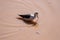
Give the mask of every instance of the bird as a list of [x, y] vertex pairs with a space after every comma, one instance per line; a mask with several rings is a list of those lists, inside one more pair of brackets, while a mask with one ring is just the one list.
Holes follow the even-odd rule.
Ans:
[[33, 25], [37, 24], [38, 18], [38, 12], [33, 13], [35, 14], [28, 14], [20, 15], [20, 14], [18, 15], [22, 18], [21, 19], [28, 23], [35, 24]]

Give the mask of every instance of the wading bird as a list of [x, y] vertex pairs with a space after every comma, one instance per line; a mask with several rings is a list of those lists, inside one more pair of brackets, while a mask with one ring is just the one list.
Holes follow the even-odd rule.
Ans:
[[38, 13], [36, 12], [33, 14], [28, 14], [20, 15], [20, 14], [18, 15], [22, 18], [19, 19], [21, 19], [27, 23], [30, 24], [36, 25], [38, 20]]

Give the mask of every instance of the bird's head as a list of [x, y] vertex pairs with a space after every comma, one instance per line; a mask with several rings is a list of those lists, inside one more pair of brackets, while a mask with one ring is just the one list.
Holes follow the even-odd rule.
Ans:
[[35, 17], [38, 16], [38, 12], [36, 12], [34, 13]]

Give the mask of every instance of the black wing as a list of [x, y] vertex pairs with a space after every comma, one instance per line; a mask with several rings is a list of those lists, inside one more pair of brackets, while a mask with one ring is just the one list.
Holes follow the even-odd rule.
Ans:
[[30, 15], [18, 15], [24, 18], [30, 18]]

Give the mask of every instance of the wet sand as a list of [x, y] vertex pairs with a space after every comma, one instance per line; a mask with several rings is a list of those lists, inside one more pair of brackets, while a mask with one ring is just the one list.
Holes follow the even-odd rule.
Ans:
[[[60, 40], [60, 1], [58, 0], [0, 0], [0, 40]], [[37, 11], [39, 13], [38, 17], [39, 16], [38, 24], [40, 25], [37, 25], [37, 28], [39, 29], [35, 29], [35, 26], [29, 25], [20, 20], [17, 19], [19, 13], [20, 14], [30, 14], [31, 12], [31, 14]]]

